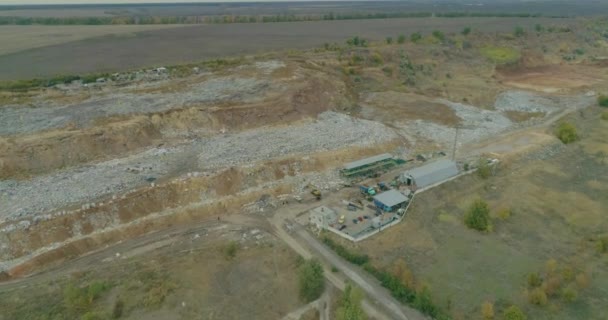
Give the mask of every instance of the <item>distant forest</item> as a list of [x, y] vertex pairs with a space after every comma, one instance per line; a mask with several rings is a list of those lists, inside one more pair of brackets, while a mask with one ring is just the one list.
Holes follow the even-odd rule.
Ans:
[[498, 13], [464, 12], [444, 12], [440, 13], [424, 12], [398, 12], [396, 13], [343, 13], [337, 14], [331, 13], [319, 15], [296, 15], [292, 14], [278, 15], [228, 15], [206, 16], [139, 16], [105, 17], [0, 17], [0, 25], [139, 25], [162, 24], [215, 24], [238, 23], [262, 23], [308, 21], [343, 20], [370, 19], [415, 18], [443, 17], [448, 18], [475, 17], [508, 17], [532, 18], [537, 17], [564, 18], [568, 16], [556, 15], [549, 16], [538, 13]]

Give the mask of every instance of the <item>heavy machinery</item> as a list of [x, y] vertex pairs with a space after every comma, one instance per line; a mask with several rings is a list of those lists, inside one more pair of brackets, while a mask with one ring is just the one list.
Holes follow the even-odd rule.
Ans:
[[317, 200], [321, 200], [322, 196], [321, 192], [314, 186], [310, 184], [307, 187], [311, 188], [311, 193]]
[[377, 192], [375, 188], [373, 187], [369, 187], [365, 185], [360, 185], [359, 187], [361, 192], [366, 195], [374, 196]]

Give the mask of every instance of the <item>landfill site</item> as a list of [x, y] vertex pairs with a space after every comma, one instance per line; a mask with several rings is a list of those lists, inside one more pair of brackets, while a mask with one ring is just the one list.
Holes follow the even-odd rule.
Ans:
[[[561, 61], [557, 49], [541, 56], [541, 41], [529, 41], [515, 65], [499, 65], [471, 49], [443, 50], [441, 44], [406, 44], [407, 55], [396, 44], [374, 43], [364, 48], [324, 49], [262, 54], [219, 65], [162, 66], [107, 75], [87, 84], [79, 80], [25, 91], [0, 93], [0, 278], [9, 288], [61, 269], [66, 263], [97, 259], [95, 254], [177, 228], [224, 222], [252, 226], [229, 233], [245, 246], [257, 245], [270, 251], [283, 246], [304, 257], [310, 258], [308, 238], [330, 233], [354, 245], [366, 243], [399, 224], [407, 224], [411, 206], [417, 205], [417, 197], [447, 182], [456, 189], [462, 178], [475, 177], [480, 166], [489, 171], [513, 161], [543, 153], [548, 158], [563, 145], [553, 131], [562, 118], [595, 108], [608, 79], [605, 60], [589, 57], [575, 64]], [[377, 319], [426, 319], [417, 311], [366, 300], [365, 309]], [[479, 35], [470, 45], [481, 48], [486, 42], [498, 46], [512, 40]], [[345, 272], [343, 276], [363, 288], [368, 297], [374, 293], [355, 275]], [[595, 48], [586, 53], [599, 57], [601, 49]], [[220, 227], [211, 233], [222, 237]], [[327, 279], [340, 289], [335, 279]], [[329, 257], [312, 253], [324, 260]]]

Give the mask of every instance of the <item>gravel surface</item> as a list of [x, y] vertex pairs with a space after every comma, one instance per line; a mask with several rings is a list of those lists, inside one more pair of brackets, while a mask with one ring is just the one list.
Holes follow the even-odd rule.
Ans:
[[[472, 106], [440, 99], [436, 101], [451, 107], [462, 120], [458, 134], [458, 145], [474, 142], [505, 131], [531, 125], [536, 122], [514, 123], [502, 114], [507, 111], [531, 112], [544, 112], [548, 116], [568, 108], [578, 109], [595, 103], [595, 94], [591, 92], [583, 95], [567, 96], [557, 96], [541, 95], [530, 92], [520, 91], [507, 91], [500, 94], [495, 101], [495, 110], [485, 110]], [[446, 147], [451, 147], [454, 142], [456, 132], [454, 128], [422, 120], [415, 120], [403, 124], [404, 130], [417, 136], [431, 139]], [[532, 121], [543, 121], [542, 120], [530, 120]]]
[[[191, 85], [177, 92], [165, 93], [125, 93], [129, 90], [159, 87], [171, 80], [151, 82], [143, 82], [120, 89], [103, 84], [94, 84], [91, 89], [77, 87], [69, 89], [63, 89], [67, 92], [74, 91], [80, 94], [82, 90], [94, 90], [103, 89], [108, 93], [78, 103], [67, 105], [60, 105], [53, 101], [45, 99], [43, 95], [29, 106], [17, 105], [6, 106], [0, 108], [0, 135], [9, 135], [31, 133], [61, 127], [69, 123], [73, 123], [80, 126], [90, 125], [97, 118], [131, 114], [144, 114], [161, 112], [176, 108], [180, 108], [195, 105], [237, 101], [245, 103], [262, 101], [271, 87], [273, 92], [281, 92], [284, 86], [269, 79], [269, 75], [277, 69], [285, 66], [283, 62], [271, 60], [256, 63], [253, 67], [257, 74], [264, 77], [246, 77], [228, 76], [212, 78]], [[252, 68], [250, 66], [244, 66], [240, 69]]]
[[[459, 144], [468, 143], [502, 131], [508, 128], [512, 125], [511, 121], [499, 112], [480, 109], [476, 107], [441, 99], [437, 101], [442, 103], [453, 109], [462, 120], [458, 134], [458, 140]], [[429, 138], [445, 146], [449, 146], [453, 143], [456, 132], [454, 128], [423, 120], [416, 120], [406, 123], [408, 130], [412, 131], [419, 136]]]
[[103, 196], [121, 193], [152, 182], [158, 178], [182, 174], [194, 171], [211, 171], [239, 164], [248, 164], [253, 162], [291, 154], [307, 154], [319, 151], [336, 149], [352, 146], [368, 146], [398, 138], [392, 130], [377, 122], [355, 119], [345, 115], [326, 111], [317, 119], [299, 125], [280, 128], [266, 128], [196, 140], [185, 144], [168, 148], [156, 148], [124, 158], [116, 159], [93, 165], [74, 168], [44, 176], [39, 176], [27, 181], [18, 181], [10, 180], [0, 181], [0, 218], [14, 218], [46, 212], [72, 204], [88, 202]]
[[498, 111], [516, 111], [533, 113], [534, 112], [543, 112], [548, 114], [552, 112], [558, 111], [564, 108], [571, 107], [587, 106], [594, 99], [595, 95], [585, 94], [586, 95], [568, 96], [544, 96], [529, 92], [523, 91], [506, 91], [497, 96], [494, 106]]

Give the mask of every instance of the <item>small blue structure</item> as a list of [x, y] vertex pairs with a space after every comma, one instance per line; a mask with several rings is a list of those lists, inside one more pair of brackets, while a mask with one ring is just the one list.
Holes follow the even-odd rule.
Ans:
[[374, 205], [384, 211], [390, 212], [395, 211], [404, 206], [410, 200], [404, 195], [396, 190], [390, 190], [377, 195], [373, 198]]

